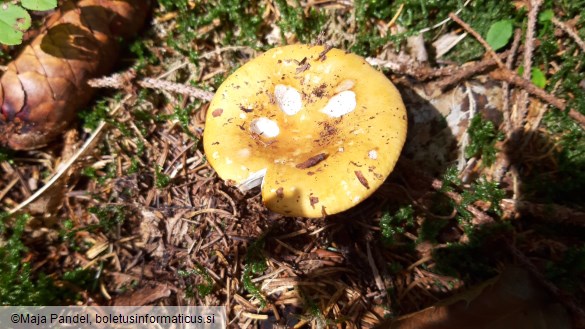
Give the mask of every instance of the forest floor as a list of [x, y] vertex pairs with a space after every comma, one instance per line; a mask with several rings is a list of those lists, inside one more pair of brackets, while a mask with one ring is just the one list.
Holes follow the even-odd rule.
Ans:
[[[398, 1], [389, 6], [381, 1], [320, 0], [308, 1], [262, 0], [243, 2], [236, 0], [174, 1], [162, 0], [155, 4], [147, 27], [126, 48], [119, 61], [117, 86], [101, 89], [91, 106], [80, 112], [79, 122], [54, 144], [40, 150], [21, 152], [0, 149], [0, 258], [0, 305], [226, 305], [230, 326], [272, 328], [280, 326], [341, 327], [373, 327], [387, 319], [396, 319], [452, 298], [434, 310], [447, 310], [440, 316], [446, 329], [461, 321], [472, 328], [481, 317], [485, 328], [502, 328], [500, 320], [474, 307], [475, 316], [465, 320], [453, 307], [461, 299], [470, 304], [503, 303], [498, 296], [480, 294], [490, 281], [511, 268], [520, 268], [535, 281], [526, 288], [544, 296], [539, 302], [521, 301], [518, 309], [506, 310], [506, 318], [528, 317], [548, 328], [585, 327], [585, 132], [585, 17], [580, 16], [583, 4], [561, 1], [515, 1], [504, 4], [494, 0], [464, 1]], [[331, 45], [360, 55], [396, 83], [408, 110], [409, 130], [405, 147], [393, 173], [372, 196], [347, 212], [315, 219], [285, 217], [265, 209], [258, 189], [243, 193], [222, 181], [206, 161], [202, 144], [208, 100], [198, 90], [213, 92], [230, 73], [264, 51], [280, 45], [298, 43]], [[426, 319], [438, 315], [424, 312], [404, 320], [399, 328], [423, 328]], [[0, 65], [6, 65], [19, 49], [4, 47]]]

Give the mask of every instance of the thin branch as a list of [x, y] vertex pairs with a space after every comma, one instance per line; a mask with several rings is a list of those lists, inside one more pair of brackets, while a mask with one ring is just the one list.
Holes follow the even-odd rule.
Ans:
[[[418, 32], [418, 33], [422, 33], [427, 32], [433, 29], [440, 27], [449, 22], [450, 18], [447, 18], [442, 21], [438, 23], [433, 26], [425, 28], [419, 31]], [[463, 5], [462, 7], [458, 9], [455, 13], [457, 16], [471, 1], [472, 0], [467, 0]]]
[[[509, 137], [513, 130], [511, 119], [510, 106], [510, 95], [509, 82], [504, 81], [502, 86], [504, 90], [504, 94], [503, 98], [504, 104], [503, 103], [504, 128], [505, 134]], [[521, 32], [520, 28], [515, 30], [514, 38], [511, 49], [511, 55], [507, 57], [506, 64], [506, 69], [512, 70], [515, 57], [519, 47], [521, 38]]]
[[[34, 201], [39, 197], [53, 185], [62, 175], [68, 171], [73, 163], [82, 155], [83, 155], [96, 139], [99, 134], [103, 129], [106, 125], [106, 121], [101, 121], [97, 128], [93, 131], [92, 135], [88, 138], [80, 149], [70, 158], [66, 162], [59, 166], [59, 169], [43, 187], [38, 190], [32, 195], [16, 207], [9, 211], [9, 214], [13, 214], [19, 211]], [[110, 115], [115, 114], [122, 106], [125, 101], [131, 97], [130, 94], [120, 102], [116, 108], [111, 111]]]
[[488, 52], [496, 62], [499, 67], [502, 68], [506, 66], [504, 64], [493, 49], [478, 32], [473, 29], [466, 23], [462, 20], [454, 13], [450, 13], [449, 16], [452, 20], [459, 24], [462, 27], [469, 33], [477, 39]]
[[[474, 62], [468, 65], [461, 67], [450, 75], [441, 80], [437, 82], [437, 86], [442, 92], [451, 86], [465, 80], [470, 77], [483, 72], [497, 65], [497, 61], [490, 57], [488, 57], [478, 62]], [[499, 56], [503, 59], [510, 55], [510, 51], [506, 51]]]
[[[466, 209], [474, 216], [473, 224], [478, 225], [486, 224], [495, 222], [495, 219], [483, 211], [479, 209], [473, 205], [467, 205]], [[457, 204], [461, 204], [464, 198], [458, 193], [452, 191], [443, 192]], [[443, 182], [438, 179], [434, 179], [432, 183], [432, 187], [437, 191], [441, 191], [443, 186]]]
[[207, 91], [194, 87], [182, 84], [170, 82], [165, 80], [161, 80], [150, 78], [146, 78], [137, 81], [137, 84], [143, 87], [158, 90], [164, 90], [169, 92], [173, 92], [190, 96], [199, 99], [206, 101], [211, 101], [215, 93]]
[[552, 18], [552, 23], [570, 36], [577, 44], [582, 50], [584, 53], [585, 51], [585, 42], [580, 37], [575, 30], [563, 22], [560, 21], [555, 17]]
[[[528, 15], [528, 20], [527, 29], [525, 37], [525, 50], [523, 56], [523, 67], [524, 69], [522, 77], [526, 80], [530, 81], [531, 77], [532, 63], [532, 59], [534, 48], [534, 35], [538, 11], [542, 3], [542, 0], [530, 0], [530, 9]], [[528, 111], [528, 94], [526, 90], [522, 90], [518, 99], [518, 105], [516, 115], [512, 117], [515, 129], [523, 129]]]
[[[490, 73], [490, 77], [494, 79], [504, 81], [522, 88], [532, 95], [561, 110], [566, 110], [567, 107], [564, 101], [538, 87], [531, 82], [520, 77], [510, 70], [506, 69], [500, 69]], [[573, 109], [570, 109], [568, 113], [570, 117], [579, 123], [583, 127], [585, 127], [585, 116]]]
[[574, 226], [585, 227], [585, 212], [567, 207], [562, 205], [554, 204], [543, 204], [526, 201], [509, 199], [503, 199], [500, 203], [500, 207], [506, 212], [515, 212], [520, 213], [524, 216], [529, 216], [539, 220], [555, 224], [571, 225]]
[[[159, 79], [151, 78], [146, 78], [135, 81], [139, 86], [146, 88], [182, 94], [206, 101], [211, 101], [214, 95], [214, 93], [191, 86]], [[95, 88], [107, 88], [124, 89], [129, 88], [134, 77], [133, 71], [120, 74], [115, 74], [105, 77], [88, 80], [89, 85]]]

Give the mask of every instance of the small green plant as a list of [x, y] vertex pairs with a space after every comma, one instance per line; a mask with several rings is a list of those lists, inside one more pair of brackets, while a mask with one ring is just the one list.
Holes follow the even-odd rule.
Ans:
[[380, 227], [381, 231], [382, 239], [385, 244], [392, 244], [395, 240], [397, 235], [405, 232], [407, 228], [411, 228], [414, 227], [414, 218], [413, 216], [414, 212], [412, 206], [408, 205], [409, 206], [401, 207], [393, 216], [388, 212], [384, 213], [380, 221]]
[[161, 166], [157, 165], [155, 167], [155, 186], [160, 189], [163, 189], [169, 186], [171, 182], [171, 177], [167, 175], [163, 173], [162, 174], [162, 170]]
[[53, 9], [57, 6], [57, 0], [22, 0], [19, 5], [17, 1], [3, 1], [0, 5], [0, 43], [8, 45], [17, 45], [23, 42], [23, 33], [31, 27], [31, 17], [27, 10], [43, 11]]
[[[186, 278], [191, 277], [189, 276], [195, 275], [199, 276], [203, 279], [203, 283], [197, 284], [195, 285], [195, 289], [200, 297], [203, 298], [213, 292], [214, 282], [209, 274], [204, 267], [199, 264], [195, 264], [195, 268], [187, 270], [179, 270], [178, 272], [179, 276]], [[187, 292], [188, 295], [193, 295], [193, 289], [190, 287], [188, 287]]]
[[246, 263], [244, 266], [242, 276], [242, 281], [244, 288], [256, 298], [260, 303], [262, 308], [266, 306], [266, 300], [259, 289], [252, 280], [252, 275], [258, 275], [263, 273], [267, 269], [266, 260], [262, 252], [264, 245], [264, 237], [262, 236], [252, 243], [249, 247], [245, 257]]
[[111, 206], [97, 206], [89, 208], [89, 212], [93, 214], [98, 218], [99, 222], [98, 224], [88, 226], [79, 230], [89, 230], [99, 228], [103, 229], [105, 232], [109, 232], [119, 225], [123, 224], [125, 220], [127, 215], [122, 206]]
[[[501, 210], [499, 207], [500, 202], [505, 196], [505, 191], [498, 186], [498, 183], [489, 181], [484, 177], [480, 177], [477, 181], [473, 182], [469, 188], [465, 189], [461, 195], [463, 200], [458, 204], [451, 200], [452, 205], [458, 212], [460, 221], [463, 223], [465, 228], [470, 228], [469, 221], [474, 217], [467, 209], [468, 206], [478, 201], [483, 201], [489, 203], [490, 206], [487, 212], [493, 215], [501, 215]], [[455, 190], [460, 188], [462, 184], [461, 180], [457, 177], [457, 169], [453, 167], [448, 168], [443, 176], [443, 186], [440, 192], [446, 192]]]
[[[158, 115], [156, 118], [157, 121], [164, 121], [170, 119], [177, 120], [183, 132], [189, 136], [193, 140], [197, 141], [198, 139], [189, 129], [191, 123], [191, 119], [195, 110], [200, 107], [200, 103], [196, 101], [197, 102], [189, 103], [186, 107], [179, 106], [175, 106], [173, 114]], [[178, 102], [181, 103], [181, 98], [179, 98]]]
[[496, 22], [491, 25], [487, 33], [486, 42], [496, 51], [504, 47], [508, 44], [512, 37], [513, 33], [513, 22], [507, 19], [505, 20], [501, 20]]
[[479, 178], [476, 182], [472, 183], [471, 188], [465, 191], [462, 195], [462, 201], [460, 205], [461, 209], [466, 209], [467, 206], [479, 200], [489, 202], [490, 206], [487, 212], [498, 215], [501, 215], [501, 211], [499, 204], [505, 195], [505, 191], [499, 188], [498, 184], [495, 182], [491, 182], [483, 178]]
[[492, 165], [496, 158], [497, 150], [495, 146], [496, 141], [500, 141], [504, 139], [504, 135], [500, 132], [497, 129], [492, 121], [482, 119], [480, 115], [476, 115], [472, 119], [468, 129], [470, 141], [469, 145], [465, 149], [465, 154], [466, 158], [477, 157], [481, 156], [484, 165], [488, 167]]
[[0, 235], [5, 238], [4, 243], [0, 248], [0, 279], [0, 306], [11, 306], [21, 305], [25, 306], [46, 305], [53, 305], [59, 299], [59, 290], [54, 286], [53, 281], [42, 272], [33, 273], [30, 263], [23, 262], [23, 259], [28, 249], [21, 240], [29, 215], [24, 215], [17, 217], [12, 226], [8, 227], [5, 223], [9, 215], [0, 213]]
[[304, 43], [314, 42], [316, 40], [319, 33], [323, 28], [327, 17], [324, 12], [313, 7], [305, 15], [305, 12], [299, 1], [293, 1], [294, 5], [288, 4], [291, 3], [284, 0], [276, 0], [276, 4], [282, 16], [282, 18], [279, 23], [283, 33], [282, 37], [284, 40], [284, 32], [293, 32], [299, 40]]

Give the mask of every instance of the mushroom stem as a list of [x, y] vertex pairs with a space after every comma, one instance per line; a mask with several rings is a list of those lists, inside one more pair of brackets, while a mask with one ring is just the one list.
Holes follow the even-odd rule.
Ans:
[[238, 183], [237, 187], [241, 192], [246, 192], [254, 188], [262, 185], [264, 180], [264, 179], [267, 169], [265, 168], [258, 171], [251, 173], [248, 177], [248, 178], [243, 181], [239, 184]]

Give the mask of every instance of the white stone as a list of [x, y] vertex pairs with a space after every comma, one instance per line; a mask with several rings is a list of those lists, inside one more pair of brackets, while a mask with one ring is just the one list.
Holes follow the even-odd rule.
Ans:
[[264, 137], [271, 138], [278, 136], [280, 132], [278, 125], [276, 122], [265, 117], [261, 117], [253, 120], [250, 125], [251, 131], [255, 133]]
[[376, 160], [378, 156], [377, 152], [374, 150], [370, 150], [368, 153], [368, 157], [373, 160]]
[[278, 84], [275, 87], [274, 95], [275, 94], [276, 101], [280, 109], [286, 114], [290, 116], [294, 115], [300, 111], [302, 107], [302, 102], [301, 95], [294, 87]]
[[356, 94], [352, 91], [347, 90], [339, 93], [333, 96], [326, 105], [321, 111], [323, 113], [333, 118], [338, 118], [351, 112], [355, 110], [357, 104], [355, 95]]

